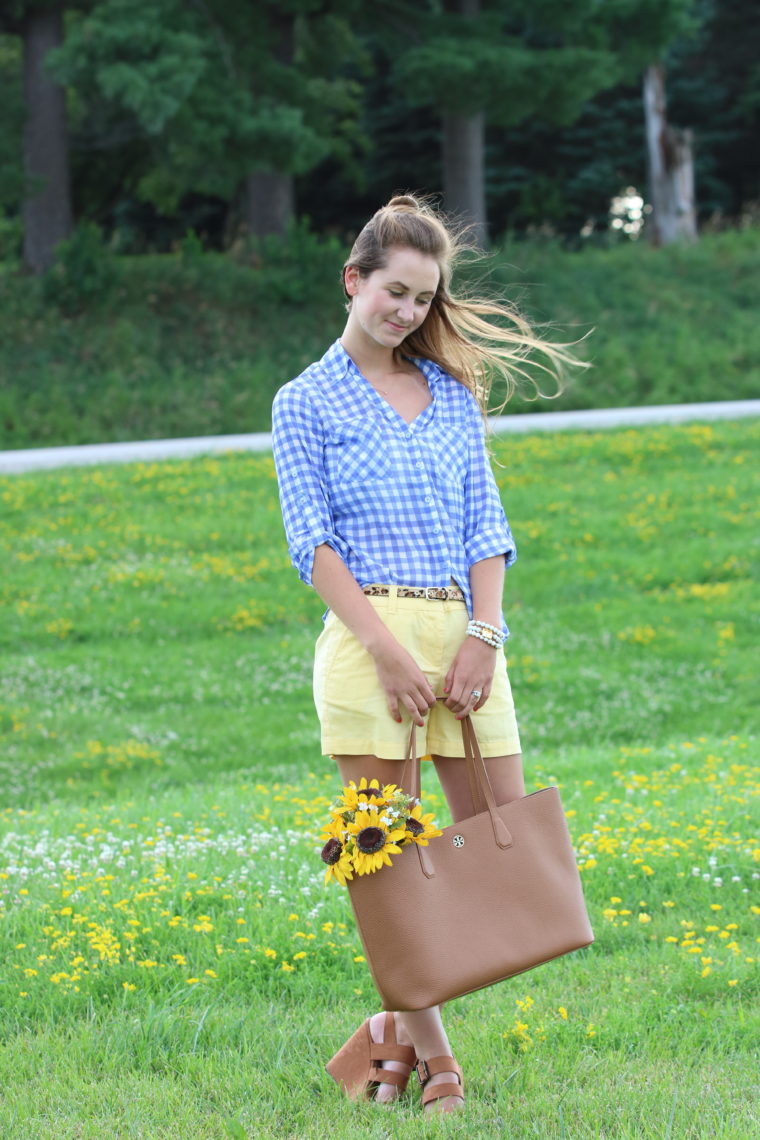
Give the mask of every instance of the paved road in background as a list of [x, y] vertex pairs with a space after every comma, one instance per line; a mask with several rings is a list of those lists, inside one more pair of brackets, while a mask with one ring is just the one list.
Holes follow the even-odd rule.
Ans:
[[[232, 450], [266, 451], [271, 449], [270, 433], [247, 434], [86, 445], [4, 451], [0, 452], [0, 473], [11, 474], [34, 470], [117, 462], [150, 462], [163, 459], [194, 456]], [[590, 430], [658, 424], [760, 416], [760, 400], [718, 402], [580, 411], [550, 412], [494, 417], [491, 421], [496, 434], [580, 429]]]

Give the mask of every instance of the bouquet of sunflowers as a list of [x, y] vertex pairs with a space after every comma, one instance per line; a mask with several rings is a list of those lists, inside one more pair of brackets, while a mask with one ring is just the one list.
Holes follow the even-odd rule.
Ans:
[[376, 779], [369, 781], [363, 776], [358, 786], [352, 780], [330, 807], [331, 819], [323, 829], [321, 838], [327, 840], [321, 852], [321, 859], [327, 864], [325, 883], [333, 880], [343, 885], [355, 875], [369, 874], [393, 863], [389, 855], [399, 853], [405, 844], [412, 843], [427, 846], [429, 839], [442, 834], [431, 813], [423, 815], [420, 801], [393, 784], [380, 785]]

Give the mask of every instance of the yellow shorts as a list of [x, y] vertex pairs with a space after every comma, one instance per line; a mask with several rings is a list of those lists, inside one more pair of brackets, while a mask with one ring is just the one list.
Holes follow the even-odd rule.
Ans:
[[[405, 710], [400, 724], [391, 718], [372, 658], [348, 628], [330, 610], [316, 645], [314, 669], [314, 698], [321, 725], [321, 751], [329, 755], [369, 755], [401, 760], [406, 755], [411, 722]], [[464, 601], [443, 601], [401, 597], [367, 597], [383, 621], [422, 669], [437, 696], [443, 695], [443, 684], [449, 668], [466, 634], [468, 615]], [[486, 757], [518, 754], [521, 750], [515, 712], [503, 649], [499, 649], [492, 690], [484, 707], [472, 715], [482, 753]], [[463, 756], [461, 724], [441, 701], [427, 714], [425, 727], [417, 731], [418, 755]]]

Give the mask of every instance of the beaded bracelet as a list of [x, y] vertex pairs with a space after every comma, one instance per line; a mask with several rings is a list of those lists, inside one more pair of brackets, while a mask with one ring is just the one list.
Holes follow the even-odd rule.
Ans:
[[482, 641], [495, 649], [499, 649], [503, 643], [503, 638], [499, 640], [485, 632], [472, 622], [469, 622], [466, 633], [467, 635], [472, 636]]
[[480, 628], [503, 642], [506, 638], [506, 636], [501, 628], [479, 619], [470, 619], [470, 624]]

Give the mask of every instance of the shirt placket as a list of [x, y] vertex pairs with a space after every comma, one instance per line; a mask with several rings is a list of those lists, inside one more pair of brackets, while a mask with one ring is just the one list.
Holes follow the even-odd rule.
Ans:
[[[419, 487], [422, 501], [427, 510], [430, 530], [437, 556], [441, 563], [441, 576], [447, 575], [451, 577], [452, 571], [441, 513], [440, 502], [424, 459], [420, 441], [421, 434], [428, 428], [435, 414], [436, 407], [435, 392], [431, 385], [433, 401], [411, 424], [407, 425], [407, 435], [409, 442], [409, 459], [414, 471], [415, 481]], [[446, 567], [443, 565], [445, 555]]]

